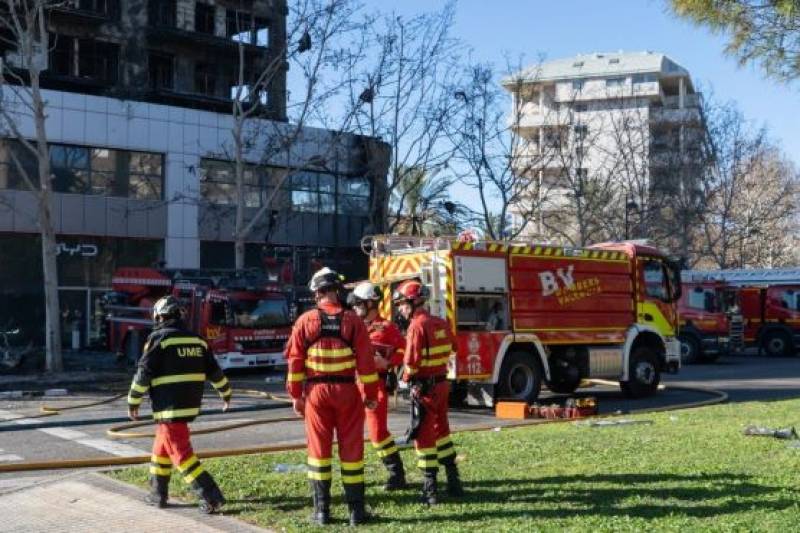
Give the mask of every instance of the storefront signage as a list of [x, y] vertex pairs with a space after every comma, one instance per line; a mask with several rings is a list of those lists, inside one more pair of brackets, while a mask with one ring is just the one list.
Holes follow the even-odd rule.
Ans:
[[80, 244], [70, 245], [66, 243], [57, 243], [57, 255], [66, 254], [72, 257], [76, 256], [85, 257], [94, 257], [98, 255], [99, 251], [98, 246], [93, 244]]

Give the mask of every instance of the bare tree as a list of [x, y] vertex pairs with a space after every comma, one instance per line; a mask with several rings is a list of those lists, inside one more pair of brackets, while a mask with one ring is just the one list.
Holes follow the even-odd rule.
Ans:
[[[304, 0], [291, 7], [287, 34], [264, 62], [252, 63], [248, 39], [258, 39], [250, 17], [241, 21], [243, 38], [238, 40], [238, 61], [235, 84], [232, 90], [232, 148], [230, 156], [234, 164], [235, 190], [235, 226], [233, 232], [236, 268], [244, 268], [246, 241], [256, 227], [263, 223], [266, 216], [268, 224], [276, 211], [286, 207], [278, 199], [287, 180], [298, 170], [308, 167], [325, 168], [343, 150], [334, 136], [321, 153], [303, 155], [301, 145], [305, 144], [304, 131], [310, 121], [317, 118], [317, 110], [326, 106], [346, 82], [342, 77], [325, 82], [324, 74], [336, 70], [336, 65], [345, 61], [344, 57], [357, 54], [360, 48], [356, 41], [363, 32], [364, 24], [357, 19], [358, 5], [350, 0]], [[261, 120], [273, 80], [285, 74], [286, 64], [291, 64], [302, 73], [302, 93], [290, 110], [289, 123]], [[245, 200], [247, 160], [255, 152], [261, 163], [274, 163], [278, 160], [285, 164], [284, 170], [268, 178], [266, 198], [254, 213], [248, 213], [248, 204]], [[352, 116], [351, 112], [344, 114], [344, 122], [337, 129], [344, 129]]]
[[[493, 239], [513, 239], [532, 232], [531, 226], [534, 222], [541, 226], [543, 206], [546, 202], [547, 185], [542, 178], [542, 171], [556, 157], [552, 144], [531, 133], [523, 122], [531, 102], [525, 88], [527, 81], [518, 76], [509, 76], [503, 81], [504, 89], [497, 83], [497, 74], [491, 65], [477, 64], [467, 68], [463, 83], [453, 84], [451, 90], [460, 105], [446, 129], [454, 154], [449, 171], [460, 185], [473, 191], [478, 200], [477, 205], [471, 205], [473, 217], [487, 236]], [[513, 110], [509, 117], [509, 107]]]
[[[44, 0], [5, 0], [0, 6], [0, 42], [12, 51], [4, 59], [0, 58], [0, 127], [4, 135], [13, 137], [24, 153], [35, 158], [38, 166], [34, 174], [20, 161], [24, 154], [9, 150], [13, 164], [31, 194], [35, 195], [41, 240], [45, 304], [45, 357], [46, 369], [52, 373], [63, 370], [58, 287], [57, 248], [52, 209], [53, 192], [49, 150], [46, 128], [46, 105], [40, 87], [41, 72], [47, 68], [46, 60], [50, 45], [47, 23], [48, 10], [62, 3]], [[32, 120], [35, 126], [34, 139], [24, 133], [22, 122]]]
[[[713, 108], [709, 118], [711, 142], [715, 159], [713, 179], [710, 183], [708, 211], [704, 219], [705, 251], [711, 261], [719, 268], [759, 266], [769, 262], [775, 263], [774, 254], [791, 234], [784, 233], [797, 219], [797, 205], [798, 177], [796, 171], [769, 140], [765, 129], [753, 127], [732, 103]], [[773, 261], [765, 261], [763, 253], [766, 240], [773, 240]]]
[[416, 190], [419, 184], [407, 183], [435, 173], [447, 165], [453, 150], [445, 142], [445, 125], [457, 103], [446, 84], [456, 74], [460, 45], [448, 35], [454, 19], [455, 4], [450, 2], [439, 12], [423, 14], [407, 19], [392, 14], [373, 18], [369, 28], [370, 34], [364, 53], [350, 55], [346, 66], [348, 86], [346, 110], [354, 110], [355, 114], [348, 131], [383, 140], [389, 144], [391, 161], [384, 198], [373, 195], [373, 205], [371, 209], [373, 230], [394, 232], [403, 219], [408, 200], [406, 195]]

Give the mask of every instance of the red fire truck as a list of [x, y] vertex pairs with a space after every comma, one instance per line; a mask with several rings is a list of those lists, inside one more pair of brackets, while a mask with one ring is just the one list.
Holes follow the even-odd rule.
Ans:
[[795, 354], [800, 344], [800, 269], [731, 269], [693, 273], [724, 281], [729, 285], [736, 288], [736, 296], [744, 324], [744, 342], [747, 347], [758, 347], [760, 352], [770, 356], [790, 356]]
[[[676, 337], [677, 319], [676, 303], [681, 291], [679, 269], [658, 250], [643, 243], [628, 242], [600, 244], [583, 249], [537, 244], [486, 241], [464, 242], [450, 238], [414, 238], [378, 235], [363, 242], [370, 257], [370, 279], [390, 292], [401, 280], [418, 278], [430, 289], [429, 309], [449, 322], [458, 340], [458, 353], [451, 354], [449, 368], [455, 396], [470, 397], [470, 402], [489, 406], [499, 397], [535, 401], [543, 384], [558, 393], [572, 393], [584, 378], [603, 378], [617, 380], [625, 392], [634, 398], [656, 393], [662, 371], [677, 371], [680, 365], [680, 345]], [[383, 316], [394, 316], [390, 301], [384, 300]]]
[[205, 337], [223, 369], [231, 368], [285, 365], [283, 349], [291, 329], [288, 297], [278, 282], [267, 279], [262, 273], [253, 271], [237, 272], [140, 268], [119, 268], [112, 278], [112, 292], [106, 296], [108, 349], [136, 361], [141, 351], [144, 341], [152, 328], [150, 312], [155, 300], [170, 293], [181, 299], [187, 310], [186, 322], [189, 328]]
[[721, 355], [733, 351], [740, 351], [743, 346], [743, 321], [736, 304], [736, 293], [735, 288], [722, 281], [696, 276], [683, 275], [682, 295], [678, 303], [679, 323], [679, 339], [681, 343], [681, 357], [683, 363], [706, 362], [713, 362]]

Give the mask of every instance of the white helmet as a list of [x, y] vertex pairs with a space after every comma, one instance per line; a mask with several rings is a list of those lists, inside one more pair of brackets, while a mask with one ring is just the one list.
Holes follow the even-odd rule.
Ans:
[[378, 301], [382, 300], [383, 294], [379, 287], [371, 282], [366, 281], [358, 284], [353, 291], [354, 297], [360, 300], [367, 300]]
[[312, 292], [320, 290], [333, 289], [340, 288], [343, 277], [335, 271], [327, 267], [324, 267], [314, 273], [309, 283], [309, 288]]

